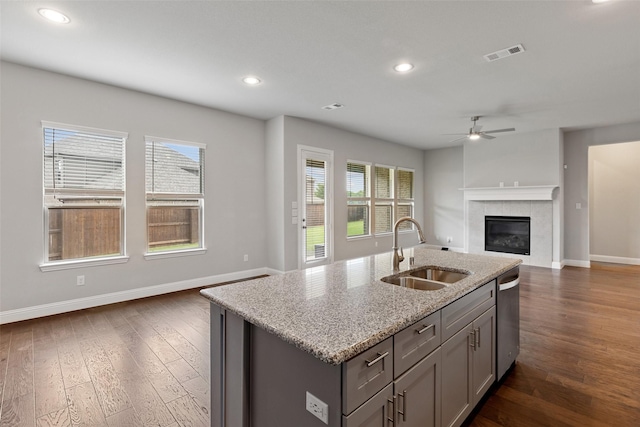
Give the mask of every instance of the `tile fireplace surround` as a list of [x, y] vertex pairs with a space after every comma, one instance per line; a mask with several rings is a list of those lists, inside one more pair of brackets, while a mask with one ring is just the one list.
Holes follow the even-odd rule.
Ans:
[[[558, 186], [541, 186], [530, 187], [468, 188], [462, 189], [465, 193], [465, 229], [467, 245], [467, 252], [499, 257], [521, 258], [524, 264], [551, 268], [554, 264], [553, 259], [554, 237], [557, 232], [553, 227], [554, 219], [554, 190]], [[530, 255], [523, 255], [484, 251], [485, 225], [485, 216], [527, 216], [531, 218], [531, 246]]]

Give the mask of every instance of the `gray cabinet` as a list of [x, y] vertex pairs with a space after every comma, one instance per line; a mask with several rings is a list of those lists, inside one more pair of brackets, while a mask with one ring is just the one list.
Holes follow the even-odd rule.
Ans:
[[458, 426], [463, 422], [495, 380], [495, 307], [492, 307], [472, 322], [466, 325], [448, 340], [442, 344], [442, 385], [441, 389], [442, 397], [442, 425], [447, 427]]
[[396, 426], [409, 427], [439, 427], [441, 416], [440, 408], [441, 402], [441, 351], [439, 347], [394, 382], [394, 388], [396, 399]]

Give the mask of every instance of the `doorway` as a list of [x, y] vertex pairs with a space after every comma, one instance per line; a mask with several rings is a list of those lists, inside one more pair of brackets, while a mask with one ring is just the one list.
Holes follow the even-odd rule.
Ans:
[[588, 173], [589, 203], [589, 252], [591, 261], [623, 264], [640, 265], [640, 210], [640, 170], [637, 166], [640, 162], [640, 142], [629, 142], [603, 145], [591, 146], [588, 153], [589, 163]]
[[333, 232], [332, 204], [333, 196], [333, 151], [298, 145], [298, 205], [300, 210], [299, 217], [298, 249], [299, 257], [298, 265], [300, 269], [331, 263], [333, 259], [333, 244], [332, 240]]

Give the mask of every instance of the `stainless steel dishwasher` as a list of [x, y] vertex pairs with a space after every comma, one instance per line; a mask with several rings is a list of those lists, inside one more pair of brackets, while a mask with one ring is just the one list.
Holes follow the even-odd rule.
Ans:
[[519, 267], [515, 267], [497, 278], [497, 284], [498, 288], [496, 305], [497, 313], [497, 379], [500, 380], [514, 363], [519, 353], [520, 348], [519, 343], [519, 323], [520, 318], [519, 301], [519, 286], [520, 282], [519, 273]]

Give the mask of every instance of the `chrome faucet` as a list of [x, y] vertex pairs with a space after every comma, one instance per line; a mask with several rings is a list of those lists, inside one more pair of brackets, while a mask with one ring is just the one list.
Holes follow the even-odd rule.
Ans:
[[398, 231], [399, 225], [403, 222], [407, 221], [412, 222], [416, 226], [419, 238], [419, 244], [425, 243], [426, 241], [424, 237], [423, 232], [419, 223], [414, 219], [410, 217], [402, 217], [396, 221], [394, 225], [393, 246], [394, 255], [393, 256], [393, 270], [398, 272], [400, 263], [404, 260], [403, 252], [402, 248], [398, 246]]

